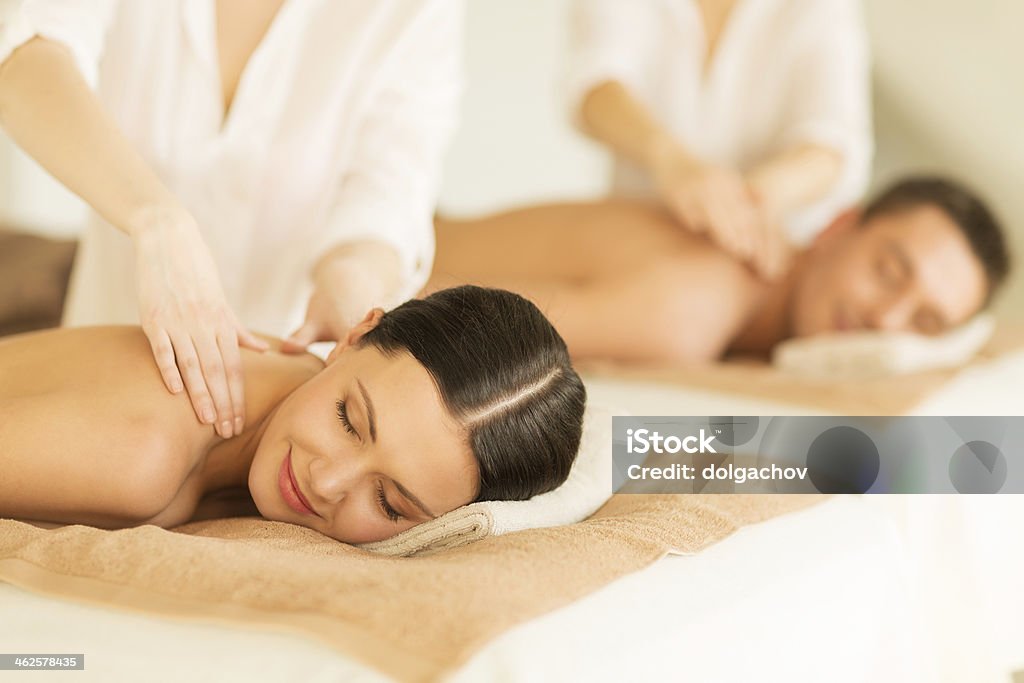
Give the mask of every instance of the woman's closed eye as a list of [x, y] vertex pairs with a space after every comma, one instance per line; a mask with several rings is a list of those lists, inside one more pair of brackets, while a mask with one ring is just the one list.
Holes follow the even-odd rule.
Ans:
[[347, 408], [344, 400], [339, 399], [336, 403], [337, 413], [339, 418], [348, 433], [358, 436], [358, 434], [352, 425], [348, 415]]
[[402, 514], [396, 510], [389, 504], [385, 495], [382, 482], [378, 482], [377, 487], [377, 496], [378, 504], [383, 514], [389, 518], [393, 522], [397, 522], [404, 518]]

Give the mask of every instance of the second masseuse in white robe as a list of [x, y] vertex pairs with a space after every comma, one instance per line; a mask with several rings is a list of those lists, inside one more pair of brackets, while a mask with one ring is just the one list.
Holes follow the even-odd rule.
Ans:
[[[298, 334], [295, 347], [340, 335], [372, 306], [392, 306], [416, 293], [430, 273], [434, 246], [432, 218], [443, 151], [454, 127], [460, 90], [461, 4], [456, 0], [274, 0], [234, 4], [234, 12], [264, 12], [265, 33], [233, 38], [252, 48], [226, 112], [218, 39], [232, 39], [226, 19], [230, 0], [16, 0], [0, 4], [0, 121], [18, 143], [96, 209], [81, 241], [66, 308], [65, 325], [143, 323], [169, 389], [188, 389], [199, 419], [209, 422], [215, 408], [217, 432], [226, 437], [242, 430], [241, 378], [228, 385], [232, 369], [240, 366], [234, 334], [243, 345], [261, 346], [246, 327], [281, 335], [298, 330], [308, 315], [317, 319]], [[174, 267], [159, 261], [175, 250], [202, 252], [204, 243], [209, 255], [189, 253], [182, 271], [200, 273], [199, 297], [216, 298], [219, 284], [227, 333], [194, 342], [195, 352], [180, 348], [173, 334], [160, 350], [144, 291], [164, 274], [174, 282]], [[64, 48], [107, 114], [106, 120], [63, 114], [61, 110], [91, 107], [52, 51], [19, 72], [10, 58], [37, 36]], [[196, 240], [153, 238], [147, 247], [133, 230], [140, 222], [167, 221], [166, 203], [182, 207], [198, 229]], [[316, 292], [314, 273], [327, 254], [337, 254], [336, 267], [319, 274], [327, 291]], [[197, 356], [203, 373], [189, 377], [183, 362]], [[144, 210], [158, 185], [162, 212]], [[161, 267], [148, 286], [139, 269]], [[390, 278], [372, 265], [391, 261]], [[36, 87], [45, 80], [62, 101]]]
[[615, 152], [614, 193], [659, 197], [685, 222], [721, 238], [727, 250], [745, 258], [756, 257], [758, 242], [736, 236], [744, 219], [742, 203], [728, 190], [744, 185], [758, 196], [763, 215], [792, 243], [806, 245], [841, 212], [857, 202], [867, 185], [873, 149], [868, 41], [859, 0], [575, 0], [572, 6], [573, 49], [567, 89], [577, 124]]

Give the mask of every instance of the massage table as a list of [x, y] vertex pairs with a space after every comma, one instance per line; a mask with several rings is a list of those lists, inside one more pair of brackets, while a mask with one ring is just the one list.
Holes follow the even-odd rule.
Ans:
[[[966, 614], [978, 600], [944, 614], [932, 599], [950, 584], [937, 584], [931, 594], [920, 592], [920, 571], [929, 572], [931, 553], [959, 552], [961, 548], [924, 546], [906, 535], [905, 519], [927, 517], [912, 500], [902, 509], [886, 497], [840, 497], [745, 528], [694, 555], [669, 555], [563, 607], [513, 627], [483, 646], [449, 678], [454, 681], [620, 680], [963, 681], [1008, 683], [1010, 670], [1024, 669], [1024, 597], [1000, 593], [1002, 611]], [[85, 673], [37, 672], [32, 680], [211, 680], [389, 681], [367, 665], [303, 636], [239, 624], [186, 621], [51, 598], [0, 583], [0, 638], [5, 652], [85, 653]], [[929, 414], [1024, 414], [1024, 355], [995, 341], [989, 356], [958, 372], [894, 382], [904, 388], [917, 382], [920, 392], [886, 390], [883, 382], [860, 396], [773, 377], [771, 368], [727, 364], [707, 373], [592, 367], [584, 371], [591, 399], [617, 405], [634, 415], [661, 414], [782, 415], [862, 413]], [[994, 504], [1011, 537], [1018, 539], [1024, 513], [1015, 496], [991, 496], [974, 504], [975, 522]], [[1023, 548], [1005, 557], [989, 552], [992, 567], [1007, 582], [1024, 570]], [[924, 622], [929, 609], [951, 622], [941, 627]], [[988, 551], [1004, 536], [990, 534]], [[993, 633], [975, 630], [981, 618]], [[949, 573], [950, 582], [966, 580], [962, 574]]]
[[[913, 618], [905, 597], [900, 546], [891, 523], [857, 498], [841, 497], [743, 530], [694, 556], [669, 556], [641, 571], [622, 578], [572, 604], [514, 628], [483, 648], [451, 680], [460, 682], [487, 681], [759, 680], [902, 681], [930, 680], [913, 641]], [[86, 653], [86, 672], [35, 672], [32, 680], [147, 681], [390, 681], [359, 662], [303, 637], [254, 631], [235, 625], [185, 622], [63, 601], [0, 584], [0, 638], [5, 652]], [[885, 672], [900, 672], [899, 678], [885, 679]]]

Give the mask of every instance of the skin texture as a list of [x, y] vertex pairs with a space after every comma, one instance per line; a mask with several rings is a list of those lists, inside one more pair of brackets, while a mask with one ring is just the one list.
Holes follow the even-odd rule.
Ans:
[[668, 212], [651, 204], [620, 199], [601, 202], [539, 206], [469, 221], [437, 220], [438, 246], [434, 270], [425, 292], [466, 282], [508, 288], [532, 299], [558, 328], [574, 358], [665, 363], [707, 362], [731, 351], [763, 355], [786, 338], [855, 329], [907, 330], [933, 335], [966, 321], [982, 307], [987, 287], [982, 266], [955, 225], [943, 212], [927, 205], [879, 217], [863, 225], [854, 211], [839, 217], [810, 248], [798, 254], [787, 277], [770, 283], [705, 237], [678, 229]]
[[[428, 373], [406, 352], [387, 357], [372, 347], [356, 348], [353, 344], [379, 321], [379, 308], [355, 327], [326, 364], [311, 355], [243, 352], [250, 426], [241, 434], [226, 441], [196, 419], [186, 397], [165, 392], [142, 331], [133, 327], [62, 329], [11, 337], [0, 342], [0, 412], [9, 418], [0, 423], [0, 515], [48, 526], [78, 523], [113, 529], [145, 524], [172, 527], [194, 519], [240, 514], [262, 514], [265, 518], [303, 525], [348, 543], [383, 539], [430, 518], [399, 490], [400, 483], [437, 516], [475, 499], [480, 477], [464, 433], [447, 413]], [[278, 486], [278, 474], [289, 449], [296, 481], [318, 515], [300, 513], [287, 506]], [[361, 382], [374, 406], [376, 437], [370, 437], [366, 404], [357, 382]], [[400, 518], [393, 521], [380, 506], [377, 487]], [[353, 432], [339, 420], [337, 401], [344, 400]]]

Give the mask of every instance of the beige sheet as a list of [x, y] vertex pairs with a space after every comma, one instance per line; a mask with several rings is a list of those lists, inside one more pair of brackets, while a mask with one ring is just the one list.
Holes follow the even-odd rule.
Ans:
[[[658, 382], [738, 396], [769, 400], [775, 403], [814, 407], [820, 410], [842, 415], [900, 415], [905, 414], [936, 392], [957, 375], [960, 369], [938, 370], [897, 376], [865, 378], [860, 380], [837, 382], [796, 375], [782, 371], [765, 362], [741, 358], [718, 363], [676, 367], [654, 366], [639, 366], [629, 367], [607, 363], [591, 362], [578, 364], [580, 371], [589, 377]], [[1009, 354], [1024, 351], [1024, 322], [999, 321], [991, 339], [980, 353], [966, 367], [979, 366]]]
[[401, 680], [435, 680], [462, 664], [484, 644], [516, 624], [569, 603], [623, 575], [648, 565], [671, 550], [693, 553], [747, 525], [819, 502], [821, 496], [729, 495], [655, 496], [617, 495], [589, 519], [578, 524], [512, 533], [425, 557], [401, 558], [378, 556], [332, 540], [306, 528], [253, 518], [206, 521], [179, 527], [178, 533], [151, 526], [115, 531], [76, 526], [47, 530], [11, 520], [0, 521], [0, 580], [44, 593], [191, 619], [222, 620], [252, 627], [294, 631], [322, 639], [337, 649]]

